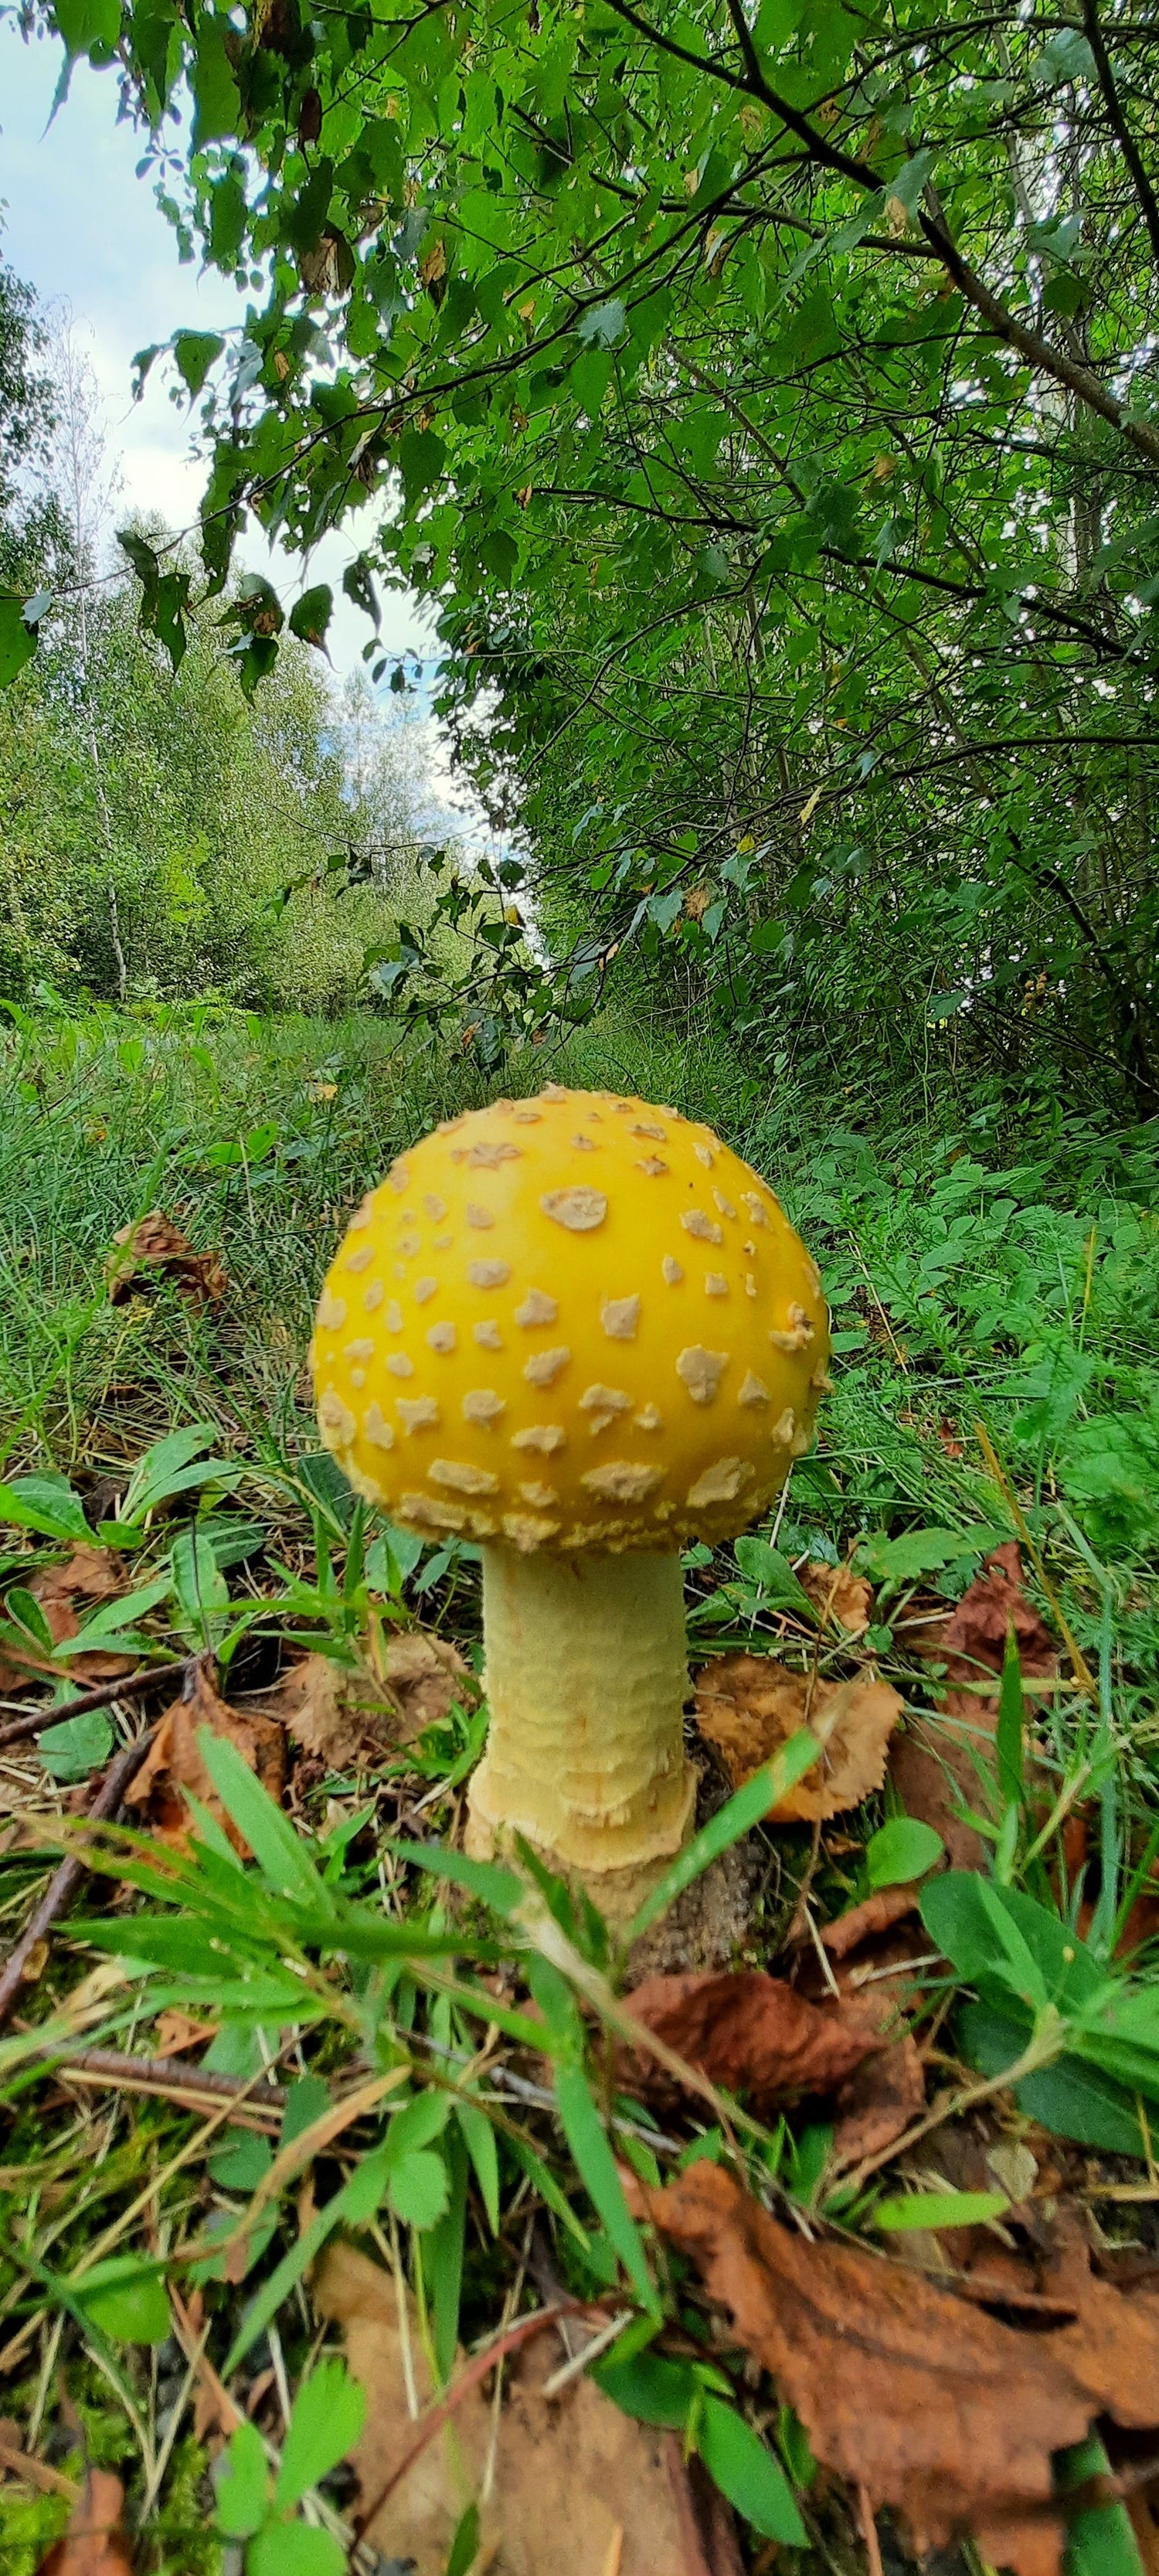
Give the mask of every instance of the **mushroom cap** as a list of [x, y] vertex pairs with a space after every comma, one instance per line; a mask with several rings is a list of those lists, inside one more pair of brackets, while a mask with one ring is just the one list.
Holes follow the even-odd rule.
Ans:
[[706, 1126], [635, 1098], [550, 1087], [531, 1100], [501, 1101], [443, 1124], [395, 1162], [356, 1212], [324, 1283], [311, 1350], [321, 1435], [355, 1488], [407, 1527], [552, 1550], [673, 1550], [693, 1536], [719, 1542], [762, 1512], [810, 1441], [830, 1343], [818, 1272], [766, 1183]]

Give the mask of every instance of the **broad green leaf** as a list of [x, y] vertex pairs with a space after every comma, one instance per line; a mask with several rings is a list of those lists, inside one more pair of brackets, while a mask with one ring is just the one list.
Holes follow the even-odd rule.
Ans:
[[654, 2311], [657, 2303], [641, 2239], [628, 2209], [618, 2171], [586, 2077], [578, 2067], [561, 2066], [555, 2070], [555, 2091], [560, 2120], [579, 2175], [644, 2307]]
[[1007, 2195], [1000, 2191], [922, 2191], [881, 2200], [873, 2211], [873, 2223], [878, 2229], [895, 2232], [972, 2226], [1005, 2215], [1010, 2205]]
[[185, 331], [174, 334], [173, 351], [178, 370], [185, 382], [193, 399], [201, 392], [211, 368], [221, 354], [225, 344], [220, 335], [210, 332]]
[[230, 136], [237, 131], [240, 101], [236, 82], [224, 41], [224, 22], [204, 10], [198, 15], [196, 55], [189, 74], [195, 105], [192, 143], [199, 152], [209, 142]]
[[0, 1485], [0, 1527], [7, 1521], [54, 1539], [91, 1543], [92, 1535], [80, 1500], [66, 1477], [55, 1472], [18, 1477]]
[[401, 2160], [415, 2150], [429, 2145], [442, 2134], [450, 2117], [451, 2096], [432, 2087], [420, 2094], [392, 2114], [386, 2141], [386, 2152], [389, 2158]]
[[226, 2131], [223, 2144], [208, 2158], [208, 2169], [212, 2180], [221, 2189], [241, 2194], [251, 2194], [271, 2168], [273, 2153], [268, 2138], [255, 2132], [238, 2129]]
[[95, 47], [110, 49], [115, 46], [121, 27], [121, 0], [54, 0], [52, 15], [71, 57], [90, 52]]
[[324, 647], [326, 636], [333, 610], [333, 593], [327, 584], [320, 584], [306, 591], [291, 610], [288, 622], [291, 633], [305, 642], [320, 648]]
[[859, 1565], [875, 1580], [895, 1590], [915, 1581], [923, 1574], [938, 1571], [956, 1561], [982, 1552], [995, 1544], [1007, 1533], [990, 1527], [974, 1528], [962, 1532], [935, 1528], [912, 1530], [893, 1540], [876, 1534], [861, 1539], [858, 1552]]
[[273, 2497], [275, 2511], [282, 2512], [294, 2505], [355, 2448], [366, 2417], [366, 2392], [358, 2382], [349, 2377], [342, 2359], [328, 2358], [321, 2361], [299, 2387], [285, 2439]]
[[35, 631], [25, 620], [21, 595], [0, 587], [0, 689], [9, 686], [36, 651], [37, 639]]
[[246, 2538], [258, 2530], [268, 2511], [269, 2477], [264, 2445], [255, 2424], [246, 2420], [234, 2428], [217, 2484], [215, 2526], [228, 2538]]
[[330, 2087], [316, 2074], [309, 2073], [296, 2079], [289, 2089], [280, 2135], [280, 2145], [285, 2146], [299, 2136], [326, 2112], [331, 2100]]
[[51, 1776], [64, 1783], [80, 1780], [107, 1757], [114, 1740], [112, 1725], [103, 1711], [91, 1710], [47, 1728], [36, 1739], [38, 1752]]
[[703, 2396], [697, 2436], [699, 2451], [713, 2480], [744, 2520], [763, 2536], [793, 2547], [808, 2547], [808, 2537], [782, 2466], [735, 2407], [712, 2395]]
[[[1069, 2054], [1021, 2079], [1014, 2091], [1019, 2109], [1038, 2122], [1050, 2133], [1110, 2153], [1144, 2157], [1146, 2150], [1137, 2104], [1130, 2093], [1094, 2066]], [[1017, 2062], [1030, 2036], [1030, 2022], [1008, 2019], [985, 2003], [963, 2005], [956, 2019], [957, 2041], [966, 2062], [991, 2077]]]
[[268, 2523], [250, 2543], [246, 2553], [246, 2576], [344, 2576], [348, 2565], [347, 2553], [338, 2540], [327, 2531], [298, 2520], [288, 2523]]
[[431, 2150], [418, 2149], [391, 2159], [388, 2171], [388, 2197], [396, 2215], [406, 2223], [420, 2229], [432, 2228], [441, 2219], [448, 2203], [449, 2191], [447, 2168], [441, 2155]]
[[894, 1817], [878, 1830], [866, 1847], [865, 1862], [870, 1887], [874, 1890], [897, 1884], [904, 1884], [924, 1876], [943, 1856], [944, 1846], [941, 1836], [930, 1826], [920, 1820], [907, 1817]]
[[[1127, 2506], [1111, 2496], [1106, 2502], [1082, 2507], [1068, 2515], [1065, 2525], [1064, 2576], [1144, 2576], [1143, 2562]], [[1055, 2490], [1064, 2496], [1094, 2480], [1109, 2480], [1113, 2472], [1104, 2446], [1097, 2433], [1055, 2457]]]
[[173, 2329], [170, 2308], [160, 2268], [133, 2255], [108, 2257], [72, 2283], [73, 2292], [97, 2325], [115, 2340], [155, 2345], [165, 2341]]
[[683, 2431], [699, 2384], [690, 2366], [647, 2351], [620, 2361], [614, 2348], [612, 2354], [593, 2365], [590, 2374], [602, 2391], [626, 2413], [651, 2425]]
[[22, 1586], [13, 1586], [6, 1596], [4, 1605], [8, 1618], [22, 1631], [27, 1643], [38, 1656], [48, 1656], [54, 1652], [54, 1637], [41, 1603], [28, 1589]]
[[814, 1628], [819, 1624], [817, 1605], [805, 1590], [787, 1559], [766, 1540], [753, 1536], [740, 1536], [734, 1543], [734, 1556], [743, 1575], [767, 1600], [771, 1606], [791, 1608]]

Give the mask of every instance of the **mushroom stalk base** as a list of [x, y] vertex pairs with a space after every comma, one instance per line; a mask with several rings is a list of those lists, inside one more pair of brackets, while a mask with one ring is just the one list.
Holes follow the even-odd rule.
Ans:
[[611, 1920], [627, 1921], [686, 1839], [693, 1818], [696, 1778], [683, 1753], [683, 1707], [688, 1687], [683, 1577], [678, 1556], [640, 1553], [563, 1558], [483, 1546], [484, 1645], [490, 1729], [486, 1753], [471, 1782], [467, 1851], [487, 1858], [519, 1832], [558, 1870], [580, 1881]]

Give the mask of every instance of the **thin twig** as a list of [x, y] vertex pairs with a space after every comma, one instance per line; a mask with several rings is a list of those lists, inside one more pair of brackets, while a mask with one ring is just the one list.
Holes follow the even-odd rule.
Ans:
[[[90, 2086], [164, 2097], [192, 2110], [211, 2110], [246, 2093], [246, 2084], [241, 2080], [202, 2069], [190, 2064], [158, 2057], [136, 2057], [119, 2051], [94, 2048], [68, 2055], [46, 2047], [62, 2078]], [[236, 2125], [279, 2131], [288, 2095], [283, 2087], [271, 2086], [263, 2088], [258, 2098], [237, 2099]]]
[[101, 1685], [61, 1705], [37, 1708], [0, 1728], [0, 1749], [74, 1717], [141, 1693], [155, 1683], [172, 1682], [179, 1686], [193, 1663], [199, 1659], [195, 1657], [140, 1669], [118, 1680]]
[[[21, 1990], [28, 1961], [38, 1942], [43, 1939], [70, 1902], [89, 1869], [86, 1857], [70, 1853], [55, 1872], [39, 1905], [35, 1909], [21, 1938], [10, 1953], [0, 1977], [0, 2028], [7, 2021]], [[143, 1732], [112, 1761], [102, 1784], [85, 1813], [89, 1821], [106, 1821], [116, 1815], [126, 1790], [139, 1767], [156, 1732], [156, 1724]]]

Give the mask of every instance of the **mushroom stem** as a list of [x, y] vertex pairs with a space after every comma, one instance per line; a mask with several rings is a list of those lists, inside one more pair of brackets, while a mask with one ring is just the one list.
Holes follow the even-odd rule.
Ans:
[[485, 1678], [491, 1718], [487, 1750], [471, 1784], [467, 1849], [486, 1857], [519, 1832], [556, 1868], [580, 1880], [612, 1920], [626, 1920], [688, 1836], [697, 1782], [683, 1751], [683, 1707], [688, 1688], [683, 1576], [678, 1555], [641, 1553], [560, 1557], [492, 1545], [483, 1547]]

